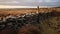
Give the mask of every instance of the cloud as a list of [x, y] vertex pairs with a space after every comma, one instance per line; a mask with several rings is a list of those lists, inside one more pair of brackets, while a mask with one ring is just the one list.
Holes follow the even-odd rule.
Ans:
[[6, 3], [4, 4], [9, 3], [20, 3], [16, 1], [7, 1], [9, 2], [5, 1], [7, 2], [0, 2], [1, 3]]
[[8, 0], [4, 1], [6, 0], [1, 0], [0, 3], [0, 5], [4, 5], [17, 6], [39, 6], [37, 5], [42, 6], [60, 6], [60, 0]]

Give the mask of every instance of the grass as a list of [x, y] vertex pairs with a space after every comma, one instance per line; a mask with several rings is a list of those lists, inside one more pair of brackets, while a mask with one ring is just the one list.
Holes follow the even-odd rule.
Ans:
[[[60, 16], [55, 16], [57, 17], [53, 17], [43, 20], [45, 21], [42, 21], [38, 24], [37, 24], [40, 28], [40, 32], [43, 34], [60, 34], [60, 32], [57, 31], [60, 29], [58, 26], [58, 23], [60, 26], [59, 22], [60, 24]], [[58, 28], [59, 28], [59, 29], [58, 30]]]

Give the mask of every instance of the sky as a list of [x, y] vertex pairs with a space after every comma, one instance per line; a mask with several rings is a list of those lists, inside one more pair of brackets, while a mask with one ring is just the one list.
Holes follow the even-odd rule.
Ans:
[[0, 5], [3, 6], [1, 5], [6, 6], [60, 6], [60, 0], [0, 0]]

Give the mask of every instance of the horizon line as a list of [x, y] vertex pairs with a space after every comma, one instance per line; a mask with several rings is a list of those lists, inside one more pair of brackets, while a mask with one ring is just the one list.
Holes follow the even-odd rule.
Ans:
[[[0, 8], [37, 8], [37, 6], [13, 6], [9, 5], [11, 6], [7, 5], [0, 5]], [[55, 7], [57, 6], [39, 6], [39, 8], [48, 8]]]

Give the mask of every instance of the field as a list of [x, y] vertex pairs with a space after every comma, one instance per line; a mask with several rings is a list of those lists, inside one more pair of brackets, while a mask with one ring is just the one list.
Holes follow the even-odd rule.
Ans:
[[[40, 9], [34, 8], [23, 8], [17, 9], [19, 8], [15, 8], [13, 9], [0, 9], [0, 34], [60, 34], [60, 8], [38, 8]], [[2, 26], [1, 27], [1, 25], [2, 25]], [[5, 25], [5, 26], [4, 27], [4, 25]]]

